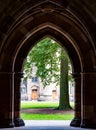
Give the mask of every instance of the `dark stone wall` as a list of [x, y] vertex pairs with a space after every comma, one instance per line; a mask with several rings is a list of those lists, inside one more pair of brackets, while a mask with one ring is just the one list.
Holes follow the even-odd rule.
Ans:
[[96, 93], [95, 89], [96, 79], [96, 0], [38, 0], [0, 0], [0, 85], [1, 89], [0, 94], [0, 110], [0, 127], [8, 127], [21, 126], [25, 124], [21, 118], [20, 120], [20, 101], [19, 97], [16, 101], [16, 95], [20, 94], [20, 80], [22, 76], [22, 66], [25, 59], [30, 49], [40, 40], [45, 36], [49, 36], [51, 37], [60, 43], [62, 47], [66, 48], [67, 51], [72, 62], [73, 70], [73, 76], [75, 80], [75, 96], [76, 100], [75, 105], [75, 117], [70, 125], [74, 126], [78, 126], [92, 128], [96, 128], [96, 108], [95, 99]]

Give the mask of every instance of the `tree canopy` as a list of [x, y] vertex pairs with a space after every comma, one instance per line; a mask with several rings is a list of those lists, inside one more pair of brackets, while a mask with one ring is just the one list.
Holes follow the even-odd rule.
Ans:
[[[25, 78], [28, 78], [32, 76], [32, 71], [34, 64], [37, 68], [36, 76], [41, 78], [41, 80], [44, 86], [49, 85], [51, 83], [56, 83], [54, 84], [59, 85], [60, 83], [60, 68], [61, 58], [62, 54], [61, 56], [61, 51], [62, 47], [55, 41], [52, 39], [48, 37], [44, 39], [39, 42], [32, 48], [27, 57], [25, 61], [24, 66]], [[64, 53], [66, 58], [68, 58], [67, 54], [65, 53]], [[69, 68], [70, 70], [70, 65]], [[70, 76], [69, 77], [70, 79]]]

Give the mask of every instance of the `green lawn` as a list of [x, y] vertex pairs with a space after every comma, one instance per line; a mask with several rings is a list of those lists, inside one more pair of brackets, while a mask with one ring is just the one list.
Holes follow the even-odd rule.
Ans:
[[[58, 113], [54, 114], [44, 114], [46, 113], [40, 114], [33, 114], [25, 113], [21, 113], [21, 118], [25, 120], [72, 120], [74, 116], [73, 114], [62, 114], [60, 113], [56, 114]], [[38, 109], [41, 108], [39, 109], [50, 108], [57, 108], [59, 104], [58, 102], [23, 102], [25, 101], [21, 102], [21, 109]], [[73, 104], [73, 102], [71, 106], [75, 105]]]
[[21, 104], [21, 109], [28, 109], [35, 108], [33, 109], [43, 108], [41, 109], [46, 108], [54, 108], [58, 107], [59, 103], [57, 102], [34, 102], [30, 101], [26, 102], [27, 101], [22, 101]]
[[[46, 108], [57, 108], [59, 106], [59, 102], [37, 102], [27, 101], [29, 102], [25, 101], [22, 101], [21, 104], [21, 109], [30, 109], [33, 108], [31, 109], [35, 108], [33, 109], [43, 108], [41, 109]], [[74, 103], [72, 101], [70, 104], [73, 109], [74, 107]]]
[[27, 120], [72, 120], [74, 116], [73, 114], [63, 114], [65, 115], [61, 114], [30, 114], [22, 113], [21, 116], [22, 119]]

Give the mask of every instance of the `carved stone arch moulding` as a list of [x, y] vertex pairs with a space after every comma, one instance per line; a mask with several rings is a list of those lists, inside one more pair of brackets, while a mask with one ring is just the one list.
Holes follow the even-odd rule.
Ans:
[[[53, 25], [51, 28], [51, 25], [45, 25], [47, 26], [42, 26], [44, 27], [37, 30], [39, 31], [36, 31], [31, 35], [30, 36], [28, 39], [24, 40], [24, 44], [23, 42], [20, 43], [21, 47], [22, 48], [18, 48], [16, 52], [17, 52], [16, 55], [16, 57], [14, 58], [16, 58], [14, 63], [18, 63], [17, 65], [15, 64], [15, 70], [21, 71], [20, 70], [21, 67], [22, 69], [21, 65], [22, 66], [23, 61], [26, 57], [29, 51], [35, 44], [36, 43], [42, 39], [43, 38], [48, 36], [49, 37], [53, 38], [55, 40], [63, 46], [68, 52], [69, 56], [72, 61], [73, 66], [75, 67], [72, 67], [76, 70], [73, 70], [79, 72], [81, 71], [81, 67], [79, 58], [75, 49], [70, 42], [66, 37], [66, 35], [64, 38], [64, 35], [62, 33], [55, 29], [54, 29]], [[77, 60], [77, 62], [74, 61]], [[20, 59], [21, 57], [21, 61]], [[19, 64], [19, 68], [18, 66]], [[76, 67], [77, 66], [79, 67]]]

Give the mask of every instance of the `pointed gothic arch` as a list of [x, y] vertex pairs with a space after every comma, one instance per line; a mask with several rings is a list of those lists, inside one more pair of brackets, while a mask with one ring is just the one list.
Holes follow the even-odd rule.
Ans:
[[[96, 64], [95, 51], [95, 47], [93, 43], [91, 35], [89, 33], [87, 28], [80, 19], [67, 8], [69, 4], [70, 10], [71, 2], [66, 2], [54, 2], [54, 0], [48, 0], [42, 1], [38, 2], [29, 2], [28, 6], [23, 9], [20, 7], [19, 11], [16, 12], [14, 16], [15, 20], [11, 16], [7, 19], [11, 22], [6, 30], [6, 25], [5, 27], [5, 31], [2, 27], [3, 34], [8, 29], [7, 34], [5, 38], [2, 43], [0, 50], [0, 84], [2, 84], [2, 90], [0, 93], [1, 97], [0, 99], [0, 103], [4, 102], [0, 108], [0, 118], [1, 122], [0, 127], [9, 127], [18, 126], [24, 125], [23, 119], [20, 119], [20, 80], [23, 75], [22, 70], [22, 66], [25, 59], [29, 51], [35, 44], [37, 42], [45, 36], [49, 36], [53, 38], [57, 41], [64, 47], [65, 47], [67, 51], [72, 62], [73, 70], [73, 76], [75, 80], [75, 89], [76, 87], [75, 93], [76, 98], [75, 113], [75, 117], [71, 123], [72, 126], [91, 127], [93, 126], [96, 127], [96, 120], [92, 118], [94, 118], [94, 114], [96, 110], [95, 100], [92, 97], [92, 102], [87, 100], [91, 98], [87, 94], [95, 95], [90, 87], [95, 88], [95, 80], [96, 76], [95, 69]], [[6, 96], [4, 97], [3, 93], [6, 88]], [[17, 6], [15, 2], [13, 4]], [[9, 8], [12, 9], [12, 7]], [[26, 5], [21, 5], [24, 6]]]

